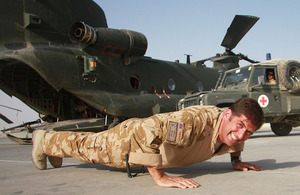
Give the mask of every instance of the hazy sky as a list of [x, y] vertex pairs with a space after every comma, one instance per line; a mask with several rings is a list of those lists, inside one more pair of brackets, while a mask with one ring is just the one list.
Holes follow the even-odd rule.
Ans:
[[[182, 63], [186, 60], [184, 54], [192, 54], [191, 61], [195, 61], [213, 56], [217, 53], [224, 53], [224, 48], [220, 46], [228, 28], [235, 15], [251, 15], [260, 17], [261, 18], [241, 41], [233, 51], [236, 53], [242, 53], [253, 59], [261, 61], [265, 60], [266, 53], [271, 53], [273, 59], [278, 58], [287, 58], [300, 59], [300, 14], [299, 9], [300, 5], [300, 1], [296, 0], [247, 0], [189, 0], [185, 1], [179, 0], [95, 0], [105, 12], [109, 28], [134, 30], [142, 33], [147, 37], [148, 43], [148, 47], [146, 55], [154, 58], [172, 61], [179, 59]], [[38, 118], [38, 114], [32, 111], [15, 98], [11, 98], [0, 91], [1, 105], [10, 106], [22, 110], [22, 112], [16, 112], [0, 106], [0, 112], [4, 114], [16, 123], [12, 125], [15, 125]], [[0, 119], [0, 130], [4, 127], [10, 127]], [[243, 65], [248, 63], [240, 63]]]
[[104, 0], [95, 1], [105, 10], [109, 27], [119, 29], [124, 28], [142, 32], [148, 38], [148, 49], [146, 55], [160, 59], [185, 61], [185, 53], [191, 54], [194, 61], [212, 56], [219, 52], [224, 52], [224, 49], [220, 45], [226, 33], [226, 31], [235, 15], [253, 15], [261, 18], [233, 51], [237, 53], [241, 52], [256, 60], [264, 60], [266, 53], [271, 52], [273, 58], [297, 58], [300, 50], [300, 14], [299, 9], [300, 5], [300, 1], [296, 0], [289, 0], [285, 1], [275, 0], [253, 0], [249, 1], [237, 0], [190, 0], [185, 1], [173, 0], [125, 0], [112, 1]]

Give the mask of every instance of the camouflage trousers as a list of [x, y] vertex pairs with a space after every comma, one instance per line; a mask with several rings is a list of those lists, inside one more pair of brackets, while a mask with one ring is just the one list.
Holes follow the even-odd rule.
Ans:
[[[130, 119], [123, 122], [117, 126], [109, 130], [102, 132], [98, 133], [86, 132], [57, 132], [51, 131], [46, 133], [45, 138], [44, 146], [43, 150], [48, 156], [65, 157], [72, 157], [80, 161], [91, 163], [98, 164], [106, 165], [119, 168], [125, 168], [126, 166], [125, 154], [129, 153], [129, 144], [130, 140], [132, 144], [136, 147], [131, 147], [131, 151], [138, 152], [136, 148], [139, 150], [141, 145], [147, 145], [143, 137], [146, 133], [140, 126], [142, 122], [142, 119]], [[143, 152], [153, 153], [152, 149], [145, 148]], [[138, 137], [141, 137], [141, 139], [137, 138], [133, 135], [138, 129]], [[130, 138], [134, 137], [133, 142]], [[152, 137], [156, 137], [155, 135]]]

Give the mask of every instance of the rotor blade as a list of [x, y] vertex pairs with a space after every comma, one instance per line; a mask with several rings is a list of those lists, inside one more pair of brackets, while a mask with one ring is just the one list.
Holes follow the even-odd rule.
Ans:
[[226, 34], [221, 45], [222, 46], [231, 51], [232, 49], [236, 47], [236, 46], [239, 42], [244, 36], [253, 26], [259, 19], [259, 17], [253, 16], [236, 15], [229, 28], [228, 29]]
[[0, 105], [2, 107], [3, 107], [13, 110], [20, 112], [23, 112], [21, 110], [14, 108], [3, 105]]
[[14, 123], [5, 116], [0, 113], [0, 118], [4, 121], [9, 124], [10, 124]]

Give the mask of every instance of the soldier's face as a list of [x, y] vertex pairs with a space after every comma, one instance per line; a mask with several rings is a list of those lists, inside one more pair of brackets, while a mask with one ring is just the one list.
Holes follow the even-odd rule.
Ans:
[[218, 135], [218, 141], [225, 144], [229, 146], [232, 146], [238, 143], [244, 142], [245, 141], [255, 132], [256, 128], [252, 123], [251, 121], [247, 119], [244, 115], [238, 116], [240, 117], [232, 115], [232, 113], [230, 109], [229, 109], [225, 111], [219, 130]]
[[268, 78], [269, 80], [273, 80], [274, 78], [274, 73], [273, 72], [269, 72], [268, 74]]

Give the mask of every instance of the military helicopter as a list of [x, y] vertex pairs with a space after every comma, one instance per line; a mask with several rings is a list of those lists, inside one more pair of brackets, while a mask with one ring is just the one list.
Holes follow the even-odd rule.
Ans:
[[[144, 117], [163, 112], [175, 111], [178, 101], [188, 93], [213, 89], [219, 77], [219, 69], [226, 69], [238, 67], [239, 59], [247, 59], [245, 55], [235, 54], [231, 51], [255, 23], [259, 18], [252, 16], [236, 16], [228, 30], [222, 44], [226, 48], [226, 52], [210, 58], [191, 63], [188, 55], [186, 63], [164, 61], [145, 56], [147, 48], [147, 38], [141, 33], [124, 29], [120, 30], [108, 28], [104, 11], [93, 0], [53, 0], [49, 1], [35, 0], [25, 0], [21, 2], [16, 0], [0, 1], [0, 52], [0, 89], [10, 96], [15, 96], [40, 114], [42, 120], [52, 122], [81, 119], [101, 118], [101, 123], [96, 131], [104, 130], [128, 118], [135, 117]], [[215, 66], [211, 69], [203, 64], [207, 60], [215, 61]], [[78, 128], [82, 130], [92, 130], [90, 129]]]

